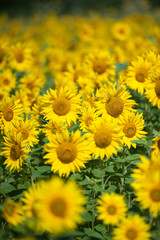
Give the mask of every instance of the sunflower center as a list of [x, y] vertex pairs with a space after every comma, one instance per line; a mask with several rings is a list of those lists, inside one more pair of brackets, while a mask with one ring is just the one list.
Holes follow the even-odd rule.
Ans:
[[105, 105], [108, 114], [111, 115], [111, 116], [116, 118], [120, 116], [119, 115], [123, 112], [124, 105], [123, 100], [119, 97], [113, 97], [107, 102], [106, 103], [106, 107]]
[[22, 53], [20, 52], [19, 51], [16, 55], [16, 59], [18, 63], [22, 63], [24, 59], [24, 57]]
[[128, 231], [126, 233], [126, 237], [130, 240], [135, 240], [137, 237], [137, 232], [133, 229], [128, 229]]
[[7, 203], [7, 206], [5, 208], [6, 213], [10, 216], [12, 216], [14, 213], [15, 206], [11, 203]]
[[154, 189], [153, 189], [150, 194], [151, 199], [155, 202], [160, 202], [160, 186], [158, 189], [158, 187]]
[[73, 143], [65, 142], [61, 144], [60, 144], [57, 149], [57, 155], [59, 159], [63, 164], [67, 164], [73, 161], [75, 160], [73, 159], [75, 159], [77, 155], [77, 151], [76, 147]]
[[62, 116], [66, 115], [70, 110], [71, 105], [69, 100], [66, 98], [59, 98], [61, 99], [56, 99], [53, 104], [53, 110], [57, 115]]
[[10, 152], [10, 157], [13, 159], [11, 160], [16, 160], [20, 157], [21, 153], [21, 149], [18, 144], [16, 144], [12, 146]]
[[157, 142], [158, 149], [160, 150], [160, 138]]
[[155, 92], [158, 98], [160, 98], [160, 81], [158, 81], [155, 86]]
[[105, 148], [109, 146], [112, 140], [112, 134], [108, 131], [106, 129], [106, 131], [103, 129], [101, 129], [97, 131], [94, 136], [95, 143], [97, 147], [101, 148]]
[[11, 121], [13, 118], [13, 113], [12, 109], [4, 109], [3, 111], [4, 119], [7, 121]]
[[51, 211], [53, 214], [54, 215], [58, 217], [63, 218], [65, 217], [66, 213], [67, 206], [65, 201], [63, 199], [59, 198], [56, 199], [55, 198], [53, 202], [52, 202], [50, 207]]
[[9, 81], [6, 77], [3, 81], [4, 86], [5, 85], [9, 85], [10, 82]]
[[99, 75], [103, 74], [106, 70], [106, 66], [107, 67], [105, 63], [103, 62], [105, 61], [99, 60], [97, 59], [93, 64], [93, 71], [99, 74]]
[[4, 95], [2, 94], [0, 94], [0, 101], [3, 99]]
[[137, 73], [136, 76], [136, 80], [139, 82], [144, 82], [145, 80], [145, 75], [142, 73]]
[[110, 215], [114, 215], [116, 213], [116, 209], [114, 205], [111, 205], [107, 207], [107, 211]]
[[123, 131], [124, 132], [126, 137], [131, 138], [134, 136], [135, 136], [136, 132], [136, 128], [134, 124], [130, 123], [126, 123], [124, 126]]
[[20, 132], [22, 136], [23, 140], [28, 138], [29, 135], [27, 130], [23, 129], [24, 130], [20, 130]]
[[3, 60], [5, 55], [4, 51], [1, 49], [0, 50], [0, 62], [1, 64]]
[[91, 124], [93, 120], [92, 117], [87, 117], [85, 121], [86, 126], [89, 127]]

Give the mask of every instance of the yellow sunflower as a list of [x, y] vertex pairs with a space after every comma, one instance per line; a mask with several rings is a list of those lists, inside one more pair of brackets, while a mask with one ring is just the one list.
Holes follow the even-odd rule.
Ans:
[[17, 90], [15, 93], [14, 98], [16, 102], [18, 100], [22, 106], [24, 110], [25, 113], [28, 114], [31, 112], [30, 106], [31, 104], [28, 99], [28, 96], [25, 90], [25, 93], [23, 89], [20, 90]]
[[5, 220], [10, 224], [15, 226], [19, 226], [18, 225], [23, 223], [24, 218], [23, 211], [21, 204], [17, 202], [15, 202], [11, 199], [9, 197], [5, 203], [5, 204], [2, 211], [3, 211], [3, 215], [2, 215]]
[[86, 201], [85, 197], [83, 196], [82, 191], [74, 182], [70, 181], [65, 183], [59, 178], [53, 178], [45, 183], [40, 191], [38, 191], [38, 197], [39, 201], [35, 203], [35, 208], [37, 212], [39, 224], [41, 225], [43, 230], [46, 230], [57, 235], [63, 233], [61, 232], [72, 230], [76, 228], [77, 223], [81, 222], [80, 214], [84, 211], [83, 205]]
[[113, 234], [113, 240], [149, 240], [151, 236], [149, 232], [150, 226], [149, 224], [145, 223], [144, 219], [142, 218], [137, 214], [133, 216], [132, 215], [128, 215], [128, 217], [123, 219], [120, 223], [117, 228], [114, 229]]
[[83, 112], [82, 110], [82, 115], [79, 119], [80, 123], [80, 126], [79, 126], [82, 131], [87, 131], [88, 129], [92, 124], [98, 117], [98, 116], [95, 109], [90, 107], [89, 108], [84, 110]]
[[80, 96], [78, 95], [76, 90], [72, 90], [67, 87], [66, 88], [62, 88], [58, 91], [59, 90], [55, 90], [49, 89], [51, 90], [47, 91], [47, 95], [44, 95], [43, 100], [44, 105], [42, 107], [42, 113], [48, 121], [53, 119], [56, 121], [66, 122], [69, 125], [71, 125], [71, 123], [75, 123], [78, 117], [78, 115], [77, 115], [80, 111]]
[[18, 120], [21, 120], [22, 118], [23, 109], [21, 104], [20, 104], [18, 100], [16, 101], [15, 102], [14, 98], [9, 98], [5, 98], [4, 99], [1, 103], [0, 108], [0, 117], [1, 129], [6, 131], [7, 132], [9, 127], [11, 127], [13, 123], [14, 123]]
[[152, 155], [159, 155], [160, 157], [160, 136], [156, 136], [153, 140], [154, 140], [154, 144], [150, 147], [154, 149], [152, 152]]
[[0, 73], [0, 87], [4, 89], [5, 91], [10, 92], [14, 87], [15, 89], [16, 82], [16, 78], [14, 74], [8, 69], [6, 71], [5, 69], [3, 73]]
[[130, 66], [129, 66], [127, 70], [126, 81], [127, 86], [132, 89], [136, 90], [141, 94], [145, 93], [144, 92], [146, 80], [153, 74], [153, 67], [151, 63], [152, 62], [146, 61], [148, 60], [141, 58], [143, 57], [138, 57], [136, 60], [132, 61]]
[[127, 112], [133, 111], [132, 107], [136, 104], [134, 100], [130, 99], [131, 98], [131, 94], [123, 87], [119, 87], [116, 91], [116, 89], [112, 89], [110, 88], [104, 89], [104, 92], [102, 92], [102, 96], [100, 100], [96, 102], [97, 114], [100, 115], [102, 114], [105, 118], [109, 118], [107, 117], [110, 116], [114, 119], [118, 119], [120, 115], [124, 115]]
[[28, 119], [27, 120], [27, 117], [25, 121], [21, 120], [18, 121], [13, 124], [12, 131], [14, 132], [15, 136], [19, 134], [20, 134], [23, 141], [29, 144], [29, 146], [33, 147], [33, 144], [37, 144], [38, 142], [38, 135], [39, 131], [37, 129], [38, 127], [37, 122], [36, 120], [32, 118]]
[[131, 33], [130, 25], [125, 22], [117, 22], [113, 24], [112, 29], [113, 38], [115, 38], [117, 40], [121, 41], [125, 41], [130, 37]]
[[121, 149], [120, 144], [121, 146], [121, 141], [123, 134], [121, 130], [118, 125], [114, 122], [113, 122], [112, 118], [108, 117], [109, 118], [100, 118], [95, 121], [90, 127], [89, 130], [91, 131], [86, 134], [86, 138], [88, 139], [88, 145], [94, 157], [97, 158], [100, 156], [101, 160], [106, 156], [108, 158], [112, 157], [113, 154], [117, 155], [117, 149]]
[[1, 155], [3, 155], [6, 159], [4, 163], [4, 164], [8, 166], [5, 167], [10, 167], [10, 172], [11, 170], [15, 170], [19, 171], [24, 161], [24, 160], [28, 158], [27, 154], [30, 150], [26, 145], [24, 141], [23, 142], [20, 135], [15, 136], [9, 133], [7, 137], [4, 137], [5, 142], [3, 142], [4, 147], [3, 145], [2, 150], [3, 150], [0, 154]]
[[78, 130], [70, 135], [69, 134], [68, 130], [67, 130], [60, 133], [56, 134], [52, 137], [51, 141], [44, 146], [45, 151], [48, 152], [44, 157], [44, 158], [49, 160], [44, 161], [47, 164], [51, 164], [52, 166], [51, 170], [52, 170], [59, 173], [59, 177], [64, 175], [68, 176], [71, 172], [75, 172], [77, 169], [80, 173], [80, 168], [85, 167], [84, 163], [86, 163], [89, 159], [90, 161], [90, 152], [86, 141], [85, 140], [85, 135], [81, 136], [81, 132], [79, 131]]
[[141, 184], [141, 190], [140, 188], [137, 192], [136, 190], [137, 200], [138, 201], [139, 201], [141, 206], [145, 209], [149, 208], [150, 213], [152, 213], [155, 218], [157, 217], [159, 212], [160, 212], [160, 171], [153, 172], [152, 170], [152, 176], [150, 173], [150, 176], [146, 178], [146, 181], [142, 183]]
[[60, 122], [58, 122], [51, 120], [44, 126], [44, 127], [43, 131], [50, 142], [51, 138], [52, 140], [53, 135], [57, 134], [55, 133], [59, 133], [61, 134], [65, 129], [66, 131], [66, 126], [63, 126], [63, 123], [59, 121]]
[[136, 115], [134, 112], [130, 112], [126, 114], [123, 114], [125, 115], [119, 117], [119, 123], [122, 128], [122, 130], [124, 134], [123, 139], [122, 141], [125, 146], [128, 146], [129, 150], [132, 145], [135, 149], [136, 147], [136, 143], [131, 142], [140, 138], [143, 138], [144, 136], [147, 132], [143, 131], [144, 125], [143, 115], [142, 113], [140, 114], [136, 113]]
[[97, 206], [97, 210], [99, 214], [98, 218], [96, 219], [103, 220], [104, 224], [109, 225], [107, 224], [117, 225], [121, 219], [125, 218], [126, 210], [127, 212], [127, 207], [124, 201], [124, 197], [120, 195], [118, 195], [114, 193], [108, 194], [109, 193], [104, 193], [101, 200], [98, 199], [97, 201], [99, 204], [99, 206]]

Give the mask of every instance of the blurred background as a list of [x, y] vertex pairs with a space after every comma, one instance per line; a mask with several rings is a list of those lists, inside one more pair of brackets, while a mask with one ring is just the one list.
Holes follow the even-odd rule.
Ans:
[[93, 11], [98, 11], [102, 13], [102, 14], [107, 12], [108, 13], [112, 12], [112, 14], [117, 11], [121, 12], [123, 14], [133, 13], [138, 12], [138, 13], [150, 11], [157, 9], [160, 7], [160, 0], [0, 0], [0, 10], [1, 14], [3, 13], [7, 13], [10, 17], [17, 15], [32, 15], [32, 13], [37, 11], [38, 12], [55, 11], [60, 14], [66, 13], [69, 14], [81, 14], [83, 15]]

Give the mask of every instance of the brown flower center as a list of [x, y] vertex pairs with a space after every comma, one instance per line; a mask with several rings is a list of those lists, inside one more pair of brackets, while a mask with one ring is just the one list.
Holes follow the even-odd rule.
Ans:
[[73, 161], [75, 160], [73, 159], [75, 159], [77, 155], [77, 151], [76, 147], [73, 143], [67, 142], [63, 142], [65, 143], [60, 144], [57, 149], [57, 155], [59, 159], [63, 164], [67, 164]]
[[150, 192], [150, 196], [152, 200], [152, 201], [156, 202], [160, 202], [160, 187], [158, 187], [154, 189]]
[[10, 82], [9, 81], [9, 80], [6, 78], [3, 79], [3, 84], [7, 86], [7, 84], [8, 86]]
[[99, 74], [99, 75], [103, 74], [106, 70], [107, 66], [104, 60], [99, 59], [95, 60], [95, 62], [93, 64], [93, 71]]
[[158, 98], [160, 98], [160, 81], [158, 81], [155, 86], [155, 92]]
[[14, 215], [15, 206], [11, 203], [7, 203], [5, 209], [5, 213], [6, 211], [7, 215], [12, 216]]
[[88, 128], [90, 126], [93, 120], [93, 118], [91, 117], [87, 117], [85, 120], [85, 124]]
[[4, 119], [7, 121], [11, 121], [13, 118], [13, 114], [14, 116], [12, 109], [4, 109], [3, 111]]
[[107, 207], [107, 211], [110, 215], [114, 215], [116, 212], [116, 207], [113, 205], [111, 205]]
[[137, 237], [137, 233], [134, 229], [130, 228], [132, 229], [128, 229], [128, 231], [126, 233], [126, 237], [130, 240], [135, 240]]
[[24, 56], [22, 52], [18, 52], [16, 55], [16, 59], [18, 63], [22, 63], [24, 59]]
[[103, 129], [99, 129], [94, 135], [94, 138], [96, 146], [100, 148], [105, 148], [109, 146], [112, 140], [112, 134], [107, 130]]
[[23, 129], [21, 129], [21, 131], [20, 129], [18, 133], [21, 133], [23, 140], [27, 139], [29, 136], [29, 134], [27, 130]]
[[136, 128], [134, 124], [130, 123], [126, 123], [124, 126], [123, 131], [124, 132], [126, 137], [131, 138], [134, 136], [135, 136], [136, 132]]
[[144, 82], [145, 80], [145, 75], [142, 73], [137, 73], [136, 76], [136, 80], [139, 82]]
[[110, 98], [108, 102], [106, 102], [105, 108], [106, 106], [107, 113], [113, 117], [117, 118], [123, 111], [124, 105], [123, 100], [119, 97], [114, 97]]
[[63, 218], [64, 218], [66, 214], [67, 206], [66, 201], [65, 203], [64, 199], [58, 198], [56, 199], [54, 199], [51, 204], [50, 207], [52, 214], [58, 217]]
[[3, 99], [4, 95], [2, 94], [0, 94], [0, 101]]
[[71, 105], [69, 100], [66, 98], [58, 98], [60, 99], [56, 99], [53, 104], [53, 110], [57, 115], [62, 116], [66, 115], [70, 110]]
[[19, 158], [21, 154], [21, 149], [19, 145], [17, 144], [16, 144], [12, 146], [10, 152], [10, 156], [12, 160], [15, 160], [19, 159]]
[[160, 138], [157, 142], [158, 149], [160, 150]]

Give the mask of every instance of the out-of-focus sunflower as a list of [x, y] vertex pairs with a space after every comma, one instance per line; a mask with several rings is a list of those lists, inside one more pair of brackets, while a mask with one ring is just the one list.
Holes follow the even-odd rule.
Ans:
[[8, 69], [6, 70], [0, 74], [0, 87], [4, 89], [4, 91], [10, 92], [14, 87], [15, 89], [16, 82], [16, 78], [14, 74]]

